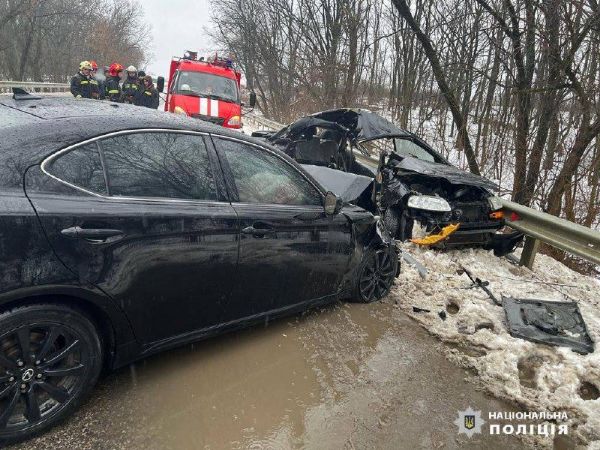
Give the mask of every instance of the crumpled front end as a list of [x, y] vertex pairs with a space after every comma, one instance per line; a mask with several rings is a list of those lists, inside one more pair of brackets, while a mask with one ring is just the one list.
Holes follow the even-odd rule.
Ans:
[[[496, 201], [494, 196], [483, 183], [467, 184], [459, 184], [457, 179], [450, 180], [430, 173], [423, 174], [397, 167], [385, 167], [382, 171], [384, 188], [381, 197], [382, 208], [386, 211], [386, 220], [392, 228], [397, 230], [395, 237], [402, 240], [407, 240], [413, 238], [422, 239], [428, 236], [443, 236], [439, 239], [424, 239], [425, 244], [438, 248], [470, 246], [481, 246], [488, 249], [494, 249], [499, 256], [512, 252], [522, 236], [515, 234], [506, 234], [500, 233], [505, 224], [500, 203]], [[452, 232], [441, 235], [442, 230], [448, 230], [452, 227]]]

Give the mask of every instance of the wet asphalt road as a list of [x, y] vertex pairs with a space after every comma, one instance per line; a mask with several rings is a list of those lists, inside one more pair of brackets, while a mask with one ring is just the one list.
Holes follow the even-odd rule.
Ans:
[[398, 448], [519, 448], [524, 445], [514, 437], [477, 435], [470, 439], [457, 433], [456, 420], [459, 411], [471, 407], [482, 412], [515, 410], [512, 405], [490, 398], [474, 389], [469, 374], [446, 360], [437, 341], [404, 314], [389, 300], [371, 305], [339, 304], [243, 331], [215, 338], [159, 355], [103, 378], [86, 404], [66, 422], [42, 436], [15, 447], [21, 449], [218, 449], [307, 448], [311, 449]]

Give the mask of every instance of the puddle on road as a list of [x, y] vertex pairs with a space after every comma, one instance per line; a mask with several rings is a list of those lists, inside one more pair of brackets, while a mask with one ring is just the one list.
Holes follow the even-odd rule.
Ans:
[[[105, 378], [95, 390], [89, 402], [64, 424], [41, 437], [24, 444], [19, 448], [166, 449], [354, 448], [392, 446], [429, 448], [443, 445], [456, 446], [456, 429], [448, 417], [467, 404], [463, 387], [465, 372], [453, 366], [434, 348], [436, 341], [392, 304], [381, 302], [376, 304], [338, 304], [247, 330], [215, 338], [157, 355]], [[477, 393], [469, 404], [486, 406], [488, 401]]]
[[[260, 327], [207, 341], [155, 357], [136, 366], [136, 390], [139, 397], [137, 403], [143, 405], [145, 420], [144, 428], [150, 431], [159, 447], [187, 448], [254, 448], [300, 446], [305, 432], [305, 416], [308, 409], [328, 400], [335, 400], [352, 386], [348, 383], [359, 371], [364, 358], [373, 352], [379, 338], [387, 327], [367, 307], [360, 305], [336, 305], [297, 317], [272, 323], [266, 328]], [[344, 361], [339, 361], [334, 355], [346, 355]], [[341, 332], [348, 334], [348, 339], [339, 339]], [[324, 349], [321, 344], [325, 339], [329, 344]]]

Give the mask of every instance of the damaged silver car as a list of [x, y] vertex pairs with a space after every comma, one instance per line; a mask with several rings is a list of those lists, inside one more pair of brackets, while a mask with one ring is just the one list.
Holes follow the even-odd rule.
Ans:
[[[403, 241], [411, 239], [420, 244], [444, 247], [475, 245], [494, 250], [498, 256], [512, 252], [523, 236], [519, 233], [501, 233], [505, 225], [501, 204], [495, 196], [498, 186], [485, 178], [456, 168], [416, 135], [400, 128], [378, 114], [362, 109], [337, 109], [318, 113], [299, 119], [275, 133], [258, 131], [252, 135], [268, 140], [304, 166], [321, 183], [345, 199], [383, 216], [386, 226], [395, 238]], [[352, 179], [338, 175], [340, 171], [354, 174]]]

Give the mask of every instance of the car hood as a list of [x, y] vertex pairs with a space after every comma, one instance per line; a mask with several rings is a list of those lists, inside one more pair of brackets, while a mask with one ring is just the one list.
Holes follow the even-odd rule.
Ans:
[[293, 140], [305, 133], [304, 132], [313, 127], [317, 127], [333, 129], [348, 132], [349, 136], [358, 141], [366, 141], [381, 138], [390, 137], [411, 136], [411, 133], [398, 127], [391, 122], [379, 115], [370, 111], [363, 109], [355, 109], [345, 108], [320, 112], [302, 118], [288, 125], [268, 139], [275, 140], [285, 138]]
[[328, 168], [323, 166], [307, 165], [301, 165], [313, 178], [327, 190], [333, 192], [336, 196], [341, 198], [345, 202], [353, 202], [358, 199], [363, 192], [374, 182], [373, 178], [352, 173], [343, 172], [335, 169]]
[[411, 157], [405, 157], [400, 160], [394, 159], [389, 162], [394, 168], [404, 172], [410, 172], [432, 177], [441, 178], [452, 184], [472, 186], [476, 186], [488, 189], [494, 191], [498, 190], [498, 185], [491, 181], [483, 177], [460, 169], [450, 165], [426, 161]]

